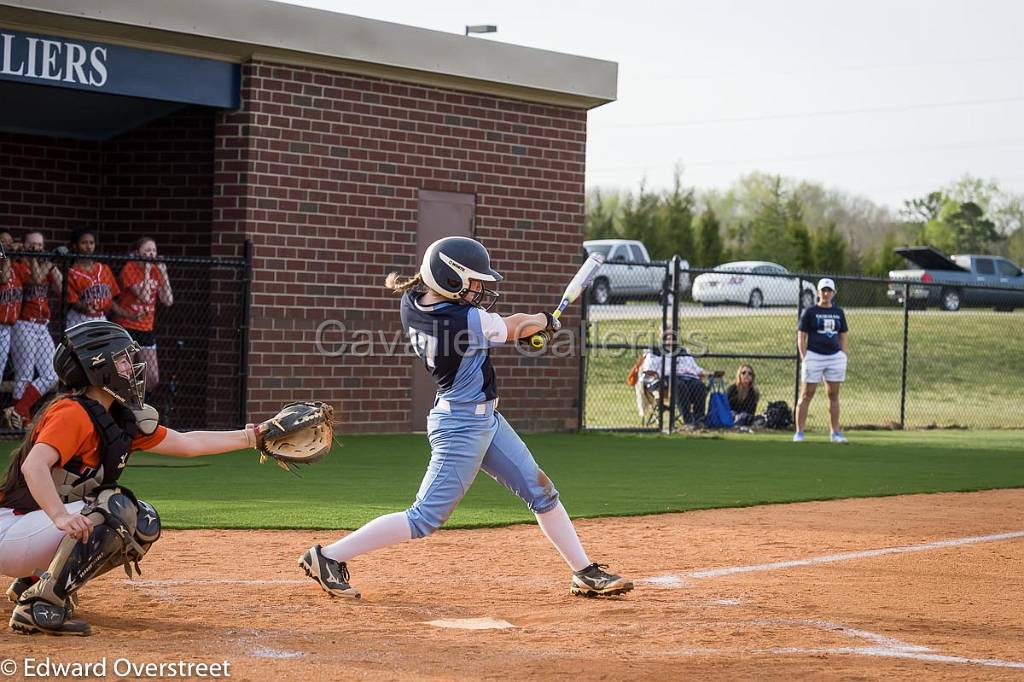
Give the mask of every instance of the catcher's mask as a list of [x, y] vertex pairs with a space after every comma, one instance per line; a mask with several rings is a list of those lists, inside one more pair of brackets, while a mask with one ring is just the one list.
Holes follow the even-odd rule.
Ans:
[[[420, 274], [425, 284], [438, 294], [450, 300], [488, 310], [498, 298], [498, 293], [485, 287], [486, 283], [496, 283], [502, 281], [502, 275], [491, 268], [489, 254], [484, 246], [476, 240], [464, 237], [446, 237], [432, 243], [426, 250], [420, 269]], [[471, 286], [474, 279], [479, 283], [478, 287]]]
[[75, 325], [67, 330], [54, 354], [53, 365], [62, 384], [71, 390], [95, 385], [110, 394], [121, 404], [133, 410], [139, 410], [144, 406], [146, 362], [135, 362], [140, 348], [125, 329], [114, 323], [103, 320], [94, 320]]

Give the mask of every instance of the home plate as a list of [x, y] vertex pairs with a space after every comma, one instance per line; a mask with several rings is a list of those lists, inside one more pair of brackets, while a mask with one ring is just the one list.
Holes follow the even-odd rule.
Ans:
[[444, 619], [427, 621], [426, 624], [437, 627], [476, 630], [513, 628], [515, 626], [505, 620], [490, 618], [469, 618], [465, 619]]

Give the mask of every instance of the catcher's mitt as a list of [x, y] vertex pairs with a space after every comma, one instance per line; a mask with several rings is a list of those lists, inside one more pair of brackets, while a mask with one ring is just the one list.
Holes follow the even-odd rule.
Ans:
[[290, 464], [309, 464], [324, 458], [330, 451], [333, 441], [333, 406], [321, 401], [299, 401], [286, 404], [275, 416], [255, 426], [255, 448], [260, 452], [260, 463], [264, 463], [268, 458], [273, 458], [281, 468], [290, 471]]

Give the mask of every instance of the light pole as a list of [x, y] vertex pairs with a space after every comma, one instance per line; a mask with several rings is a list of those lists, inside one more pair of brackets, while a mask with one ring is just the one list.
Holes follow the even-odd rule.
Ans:
[[467, 36], [471, 33], [493, 33], [497, 32], [497, 25], [467, 25], [465, 28], [465, 35]]

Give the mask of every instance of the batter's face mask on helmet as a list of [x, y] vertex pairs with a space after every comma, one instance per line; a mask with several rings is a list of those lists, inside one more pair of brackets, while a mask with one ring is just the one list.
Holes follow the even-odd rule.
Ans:
[[484, 310], [489, 310], [494, 304], [499, 296], [497, 292], [491, 289], [485, 288], [483, 284], [480, 280], [473, 279], [470, 282], [468, 291], [460, 297], [460, 303], [462, 303], [475, 306]]

